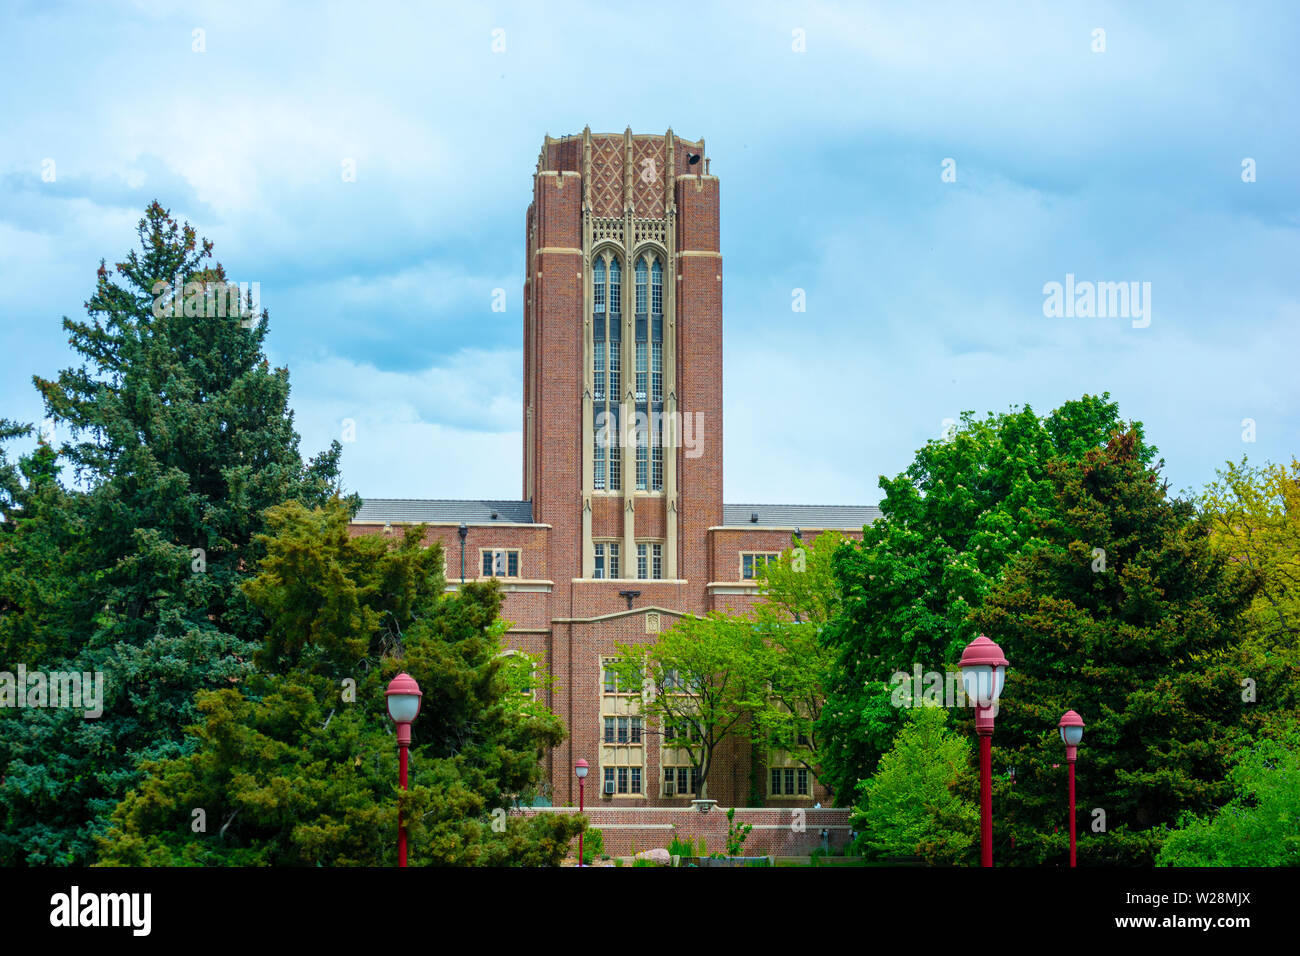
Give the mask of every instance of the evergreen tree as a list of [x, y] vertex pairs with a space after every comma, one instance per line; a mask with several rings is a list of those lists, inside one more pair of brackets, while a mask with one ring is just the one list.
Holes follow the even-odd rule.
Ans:
[[123, 800], [101, 845], [106, 865], [391, 865], [396, 861], [397, 747], [383, 696], [387, 680], [403, 669], [422, 687], [422, 709], [412, 728], [410, 791], [400, 797], [408, 827], [411, 865], [556, 865], [584, 822], [571, 814], [541, 814], [531, 819], [507, 812], [517, 800], [526, 804], [543, 780], [542, 754], [564, 739], [560, 719], [517, 693], [502, 653], [501, 591], [497, 582], [468, 582], [453, 595], [445, 594], [441, 546], [423, 547], [421, 527], [407, 529], [401, 540], [348, 535], [348, 511], [337, 503], [310, 512], [295, 503], [271, 510], [267, 554], [245, 590], [267, 619], [267, 636], [256, 658], [263, 664], [243, 693], [233, 688], [202, 693], [195, 753], [148, 764], [149, 777]]
[[[227, 287], [223, 267], [210, 263], [211, 247], [154, 202], [138, 225], [139, 247], [111, 270], [101, 261], [86, 321], [62, 321], [82, 362], [51, 380], [36, 378], [50, 418], [73, 439], [56, 450], [78, 478], [73, 492], [27, 488], [18, 519], [7, 518], [3, 603], [6, 621], [0, 628], [6, 657], [35, 669], [98, 672], [105, 676], [103, 715], [96, 720], [70, 709], [7, 709], [0, 717], [0, 863], [58, 864], [86, 862], [112, 808], [138, 778], [137, 761], [180, 754], [184, 728], [196, 720], [195, 691], [236, 686], [250, 674], [251, 653], [262, 622], [239, 586], [260, 555], [256, 540], [267, 508], [290, 499], [318, 505], [337, 489], [339, 444], [304, 465], [293, 426], [287, 369], [271, 369], [262, 352], [269, 319], [214, 302]], [[76, 537], [73, 560], [50, 561], [52, 544]]]
[[[1232, 795], [1225, 771], [1246, 705], [1237, 648], [1241, 616], [1258, 585], [1256, 576], [1211, 547], [1209, 527], [1186, 502], [1169, 498], [1156, 470], [1144, 464], [1137, 434], [1115, 434], [1105, 448], [1049, 465], [1055, 505], [1038, 527], [1039, 544], [1015, 557], [970, 622], [998, 642], [1011, 663], [996, 725], [994, 765], [1015, 770], [1014, 783], [1000, 772], [994, 773], [999, 858], [1033, 864], [1062, 860], [1068, 851], [1065, 764], [1056, 724], [1065, 710], [1076, 709], [1088, 724], [1077, 767], [1081, 811], [1079, 861], [1151, 865], [1166, 829], [1185, 811], [1205, 813]], [[1096, 833], [1090, 824], [1101, 819], [1092, 809], [1104, 810], [1105, 831]]]

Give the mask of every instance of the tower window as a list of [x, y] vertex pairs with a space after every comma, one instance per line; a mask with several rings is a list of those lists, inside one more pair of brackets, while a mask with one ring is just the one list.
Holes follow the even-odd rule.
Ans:
[[621, 268], [618, 259], [611, 256], [602, 256], [592, 264], [593, 295], [592, 344], [592, 399], [595, 431], [592, 452], [592, 486], [595, 491], [621, 490], [621, 457], [618, 443], [621, 378], [621, 339], [622, 317], [620, 313]]
[[635, 397], [637, 402], [644, 402], [646, 398], [647, 376], [648, 371], [647, 364], [647, 343], [643, 341], [637, 341], [635, 348], [636, 364]]
[[[621, 315], [622, 310], [621, 303], [621, 268], [617, 259], [611, 259], [609, 263], [609, 314], [616, 316]], [[611, 328], [611, 339], [613, 337]]]
[[648, 466], [647, 453], [647, 430], [643, 427], [637, 427], [636, 432], [636, 490], [643, 491], [647, 489], [647, 470]]
[[593, 489], [598, 490], [604, 490], [606, 486], [606, 452], [609, 442], [609, 428], [608, 415], [603, 405], [596, 408], [595, 414], [593, 449]]
[[608, 485], [610, 490], [616, 491], [621, 489], [621, 435], [620, 406], [615, 402], [611, 402], [607, 419], [606, 441], [609, 460]]
[[651, 490], [657, 492], [663, 490], [663, 423], [661, 417], [657, 417], [654, 423], [654, 433], [652, 437]]
[[611, 313], [609, 326], [610, 338], [608, 358], [609, 372], [609, 384], [610, 400], [616, 403], [620, 400], [621, 382], [621, 319], [616, 313]]

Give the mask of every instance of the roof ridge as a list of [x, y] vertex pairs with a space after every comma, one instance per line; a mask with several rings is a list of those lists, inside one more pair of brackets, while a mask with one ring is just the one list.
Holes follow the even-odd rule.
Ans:
[[528, 505], [532, 502], [532, 498], [368, 498], [363, 496], [360, 501], [411, 501], [434, 502], [474, 501], [483, 503], [490, 502], [498, 503], [498, 505]]
[[814, 504], [759, 502], [724, 502], [724, 506], [739, 507], [798, 507], [821, 508], [867, 508], [878, 507], [878, 505], [860, 504]]

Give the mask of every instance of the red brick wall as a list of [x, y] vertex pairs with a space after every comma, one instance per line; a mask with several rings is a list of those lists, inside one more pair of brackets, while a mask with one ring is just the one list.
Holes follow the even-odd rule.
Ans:
[[[728, 824], [725, 804], [720, 803], [704, 814], [693, 808], [615, 808], [593, 807], [589, 801], [584, 811], [591, 826], [601, 830], [606, 855], [625, 856], [634, 852], [667, 847], [674, 836], [684, 840], [689, 836], [693, 841], [703, 835], [708, 853], [726, 853]], [[849, 842], [849, 809], [802, 809], [802, 820], [790, 809], [737, 807], [735, 817], [736, 822], [752, 824], [754, 828], [743, 843], [742, 855], [805, 856], [824, 844], [822, 832], [826, 831], [830, 847], [838, 850]], [[544, 813], [577, 813], [575, 807], [534, 808], [521, 811], [525, 815]], [[576, 839], [572, 852], [576, 857]]]
[[[676, 305], [678, 410], [684, 415], [699, 415], [696, 435], [702, 455], [688, 458], [685, 447], [678, 450], [679, 526], [679, 576], [690, 581], [690, 607], [701, 609], [708, 607], [707, 583], [714, 579], [705, 529], [722, 524], [723, 478], [722, 258], [706, 255], [678, 255]], [[719, 192], [717, 178], [692, 176], [676, 180], [678, 252], [718, 253]]]

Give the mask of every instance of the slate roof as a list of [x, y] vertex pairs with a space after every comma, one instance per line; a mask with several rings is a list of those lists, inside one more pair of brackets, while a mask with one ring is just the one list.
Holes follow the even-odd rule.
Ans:
[[387, 521], [403, 523], [490, 523], [494, 521], [506, 523], [532, 523], [531, 501], [404, 499], [388, 499], [366, 498], [354, 521]]
[[[771, 526], [808, 528], [820, 530], [829, 529], [860, 531], [864, 525], [871, 524], [882, 515], [877, 506], [831, 505], [745, 504], [723, 504], [723, 524], [730, 527], [750, 526], [755, 527]], [[756, 513], [757, 521], [752, 520]]]
[[[357, 521], [388, 521], [400, 523], [490, 523], [494, 520], [505, 523], [533, 523], [531, 501], [424, 499], [389, 499], [367, 498], [356, 516]], [[858, 530], [882, 516], [877, 506], [758, 504], [723, 504], [723, 524], [732, 527], [796, 527], [814, 529]], [[757, 522], [751, 519], [757, 513]]]

